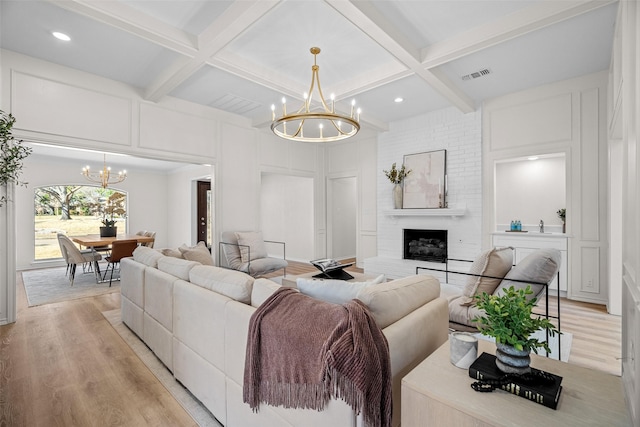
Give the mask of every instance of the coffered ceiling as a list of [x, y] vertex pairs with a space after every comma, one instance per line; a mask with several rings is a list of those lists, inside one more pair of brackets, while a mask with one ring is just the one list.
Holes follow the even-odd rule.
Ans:
[[[451, 106], [468, 113], [478, 108], [483, 100], [547, 83], [609, 69], [617, 6], [616, 1], [484, 0], [367, 1], [317, 0], [204, 1], [200, 0], [23, 1], [1, 0], [1, 47], [136, 86], [145, 99], [155, 101], [171, 96], [245, 116], [257, 127], [269, 125], [271, 105], [285, 96], [295, 105], [309, 88], [313, 58], [308, 49], [314, 45], [323, 49], [317, 59], [324, 94], [334, 94], [344, 110], [352, 98], [361, 106], [363, 127], [386, 129], [389, 122]], [[52, 37], [51, 31], [60, 31], [72, 37], [68, 43]], [[405, 99], [400, 104], [393, 101], [398, 97]]]

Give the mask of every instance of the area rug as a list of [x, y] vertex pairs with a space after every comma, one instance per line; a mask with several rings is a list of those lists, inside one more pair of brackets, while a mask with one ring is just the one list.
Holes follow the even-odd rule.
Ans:
[[[562, 335], [558, 335], [549, 338], [549, 345], [551, 352], [548, 357], [558, 360], [558, 347], [560, 343], [560, 360], [567, 362], [569, 361], [572, 339], [572, 334], [567, 332], [563, 332]], [[546, 339], [544, 331], [538, 331], [532, 335], [543, 342]], [[479, 339], [495, 342], [494, 338], [485, 336], [479, 333], [475, 334]], [[546, 356], [546, 353], [543, 349], [538, 349], [538, 355]]]
[[77, 270], [73, 286], [70, 286], [69, 278], [65, 275], [66, 267], [56, 267], [43, 269], [23, 271], [21, 272], [29, 307], [64, 301], [89, 297], [120, 291], [119, 281], [114, 281], [110, 288], [108, 282], [104, 283], [96, 283], [96, 279], [93, 272], [83, 273], [79, 266]]
[[121, 309], [107, 311], [102, 313], [105, 318], [146, 366], [185, 410], [196, 422], [199, 426], [208, 427], [223, 427], [207, 409], [185, 388], [176, 380], [171, 373], [153, 353], [121, 320]]

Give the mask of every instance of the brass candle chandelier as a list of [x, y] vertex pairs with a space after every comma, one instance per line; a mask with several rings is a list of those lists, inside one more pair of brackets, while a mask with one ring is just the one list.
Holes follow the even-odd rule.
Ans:
[[[314, 57], [314, 63], [312, 67], [312, 78], [309, 91], [303, 95], [304, 100], [303, 105], [294, 113], [287, 114], [286, 99], [282, 97], [282, 115], [276, 119], [275, 105], [271, 105], [272, 117], [271, 130], [278, 136], [290, 140], [304, 142], [330, 142], [342, 140], [354, 136], [360, 129], [360, 108], [355, 109], [355, 100], [352, 101], [349, 116], [335, 112], [335, 95], [331, 95], [330, 106], [326, 102], [320, 85], [319, 72], [319, 67], [316, 63], [316, 58], [321, 49], [313, 46], [310, 50]], [[314, 90], [318, 93], [316, 107], [312, 107]]]
[[86, 179], [92, 182], [100, 184], [102, 188], [106, 188], [111, 185], [121, 182], [125, 180], [127, 176], [126, 170], [120, 171], [115, 175], [111, 175], [111, 168], [106, 166], [106, 153], [103, 156], [103, 167], [101, 171], [95, 172], [90, 171], [90, 167], [88, 166], [83, 167], [82, 172]]

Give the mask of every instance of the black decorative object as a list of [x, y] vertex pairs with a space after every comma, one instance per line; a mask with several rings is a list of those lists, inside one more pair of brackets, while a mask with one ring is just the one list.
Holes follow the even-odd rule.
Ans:
[[563, 377], [533, 368], [529, 373], [520, 375], [514, 374], [506, 374], [498, 369], [496, 363], [496, 356], [484, 352], [472, 364], [469, 369], [469, 376], [477, 381], [471, 384], [472, 389], [481, 392], [489, 392], [496, 389], [500, 389], [543, 405], [556, 410], [562, 389], [561, 383]]
[[116, 237], [117, 233], [117, 227], [113, 227], [101, 226], [100, 229], [100, 237]]

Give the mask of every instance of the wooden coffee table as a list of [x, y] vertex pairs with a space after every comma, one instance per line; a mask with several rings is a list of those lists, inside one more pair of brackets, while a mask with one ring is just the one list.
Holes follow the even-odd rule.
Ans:
[[[449, 343], [448, 341], [403, 378], [401, 394], [401, 418], [403, 427], [454, 426], [462, 427], [513, 426], [533, 427], [546, 426], [576, 426], [580, 425], [603, 426], [631, 426], [623, 395], [622, 381], [620, 377], [537, 355], [531, 354], [533, 367], [563, 376], [562, 389], [558, 406], [555, 410], [501, 390], [488, 393], [480, 393], [471, 389], [470, 385], [473, 381], [469, 376], [467, 370], [458, 368], [451, 364], [449, 357]], [[495, 344], [479, 339], [478, 355], [484, 351], [495, 355]]]
[[[297, 287], [296, 282], [297, 278], [304, 278], [309, 279], [318, 274], [320, 274], [320, 271], [315, 271], [313, 272], [307, 273], [300, 275], [292, 275], [283, 277], [282, 282], [282, 286]], [[375, 275], [367, 274], [350, 271], [346, 271], [355, 278], [348, 281], [358, 282], [362, 282], [366, 281], [373, 280], [379, 276]]]

